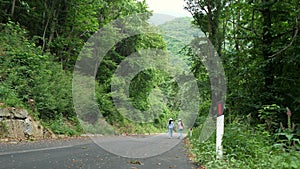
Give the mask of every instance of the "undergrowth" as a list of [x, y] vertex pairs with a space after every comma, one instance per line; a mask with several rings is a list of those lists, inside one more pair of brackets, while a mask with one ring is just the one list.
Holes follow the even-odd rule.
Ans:
[[223, 159], [216, 159], [216, 151], [215, 136], [210, 137], [207, 141], [200, 143], [199, 140], [200, 128], [194, 129], [193, 137], [189, 139], [191, 146], [191, 152], [195, 157], [195, 162], [208, 169], [238, 169], [242, 168], [245, 169], [266, 169], [264, 168], [296, 169], [300, 168], [300, 152], [297, 147], [289, 148], [287, 149], [284, 145], [274, 141], [274, 136], [269, 132], [256, 127], [251, 126], [248, 120], [237, 119], [233, 122], [225, 125], [225, 131], [223, 139]]

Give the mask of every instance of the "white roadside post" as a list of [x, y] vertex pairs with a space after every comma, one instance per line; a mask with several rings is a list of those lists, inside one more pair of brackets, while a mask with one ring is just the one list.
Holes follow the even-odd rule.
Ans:
[[216, 125], [216, 147], [217, 159], [221, 159], [223, 155], [222, 138], [223, 138], [224, 130], [224, 122], [223, 107], [222, 102], [219, 102], [218, 105], [218, 113]]
[[189, 128], [189, 136], [192, 137], [192, 128], [193, 127]]

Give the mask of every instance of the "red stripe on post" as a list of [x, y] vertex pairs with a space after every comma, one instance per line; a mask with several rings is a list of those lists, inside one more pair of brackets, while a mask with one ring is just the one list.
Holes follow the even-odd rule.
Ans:
[[222, 103], [218, 103], [218, 115], [221, 116], [223, 114]]

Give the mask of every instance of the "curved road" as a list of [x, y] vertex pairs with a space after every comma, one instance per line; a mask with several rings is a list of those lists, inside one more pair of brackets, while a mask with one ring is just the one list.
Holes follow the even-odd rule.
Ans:
[[186, 156], [186, 151], [182, 140], [175, 138], [169, 139], [166, 134], [159, 134], [159, 135], [140, 137], [127, 137], [123, 136], [107, 137], [102, 136], [98, 137], [85, 137], [51, 140], [45, 140], [33, 142], [25, 142], [13, 144], [11, 143], [0, 143], [0, 169], [67, 169], [65, 168], [85, 169], [166, 169], [174, 168], [181, 169], [195, 169], [196, 167]]

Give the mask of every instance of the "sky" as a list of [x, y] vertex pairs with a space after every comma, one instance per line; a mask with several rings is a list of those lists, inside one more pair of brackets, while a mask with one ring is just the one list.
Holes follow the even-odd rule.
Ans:
[[191, 14], [187, 11], [183, 9], [183, 8], [185, 4], [184, 0], [146, 0], [146, 2], [151, 10], [153, 10], [155, 14], [156, 13], [166, 14], [177, 17], [182, 17], [187, 16], [191, 17]]

